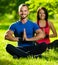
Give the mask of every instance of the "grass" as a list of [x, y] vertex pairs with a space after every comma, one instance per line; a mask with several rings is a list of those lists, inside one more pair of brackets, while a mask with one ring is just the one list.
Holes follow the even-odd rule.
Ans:
[[[25, 58], [13, 59], [13, 57], [9, 54], [7, 53], [5, 48], [8, 43], [13, 44], [11, 45], [17, 46], [17, 43], [15, 42], [8, 41], [4, 40], [4, 36], [6, 31], [8, 28], [10, 24], [11, 23], [3, 23], [5, 24], [1, 23], [0, 26], [0, 65], [58, 65], [58, 49], [54, 50], [55, 49], [52, 49], [43, 53], [42, 56], [44, 57], [40, 58], [38, 57], [37, 59], [35, 58], [30, 57], [32, 56]], [[54, 24], [55, 25], [57, 32], [58, 30], [58, 26], [56, 25], [58, 25], [56, 21]], [[51, 41], [55, 40], [56, 38], [52, 38], [54, 39], [51, 39]], [[57, 38], [58, 39], [58, 36]]]

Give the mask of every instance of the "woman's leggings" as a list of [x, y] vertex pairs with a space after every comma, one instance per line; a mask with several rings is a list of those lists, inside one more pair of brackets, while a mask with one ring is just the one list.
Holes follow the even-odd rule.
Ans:
[[53, 47], [54, 49], [58, 48], [58, 40], [56, 40], [54, 41], [49, 44], [48, 43], [48, 48], [52, 49]]

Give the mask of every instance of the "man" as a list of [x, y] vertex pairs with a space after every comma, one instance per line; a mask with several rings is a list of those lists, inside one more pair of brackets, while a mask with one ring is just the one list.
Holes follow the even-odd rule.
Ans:
[[[10, 44], [9, 43], [6, 47], [6, 51], [12, 55], [13, 56], [15, 56], [19, 58], [20, 57], [27, 57], [29, 55], [33, 55], [40, 54], [45, 51], [44, 49], [41, 53], [40, 49], [41, 51], [40, 46], [39, 46], [34, 44], [36, 43], [32, 42], [40, 39], [41, 39], [45, 37], [45, 35], [41, 30], [38, 25], [29, 20], [28, 21], [28, 16], [29, 12], [28, 7], [26, 4], [21, 4], [18, 9], [18, 13], [20, 16], [20, 21], [18, 21], [14, 23], [10, 26], [8, 31], [7, 31], [5, 35], [5, 39], [12, 41], [14, 41], [18, 42], [18, 47], [15, 47]], [[28, 37], [26, 38], [30, 38], [26, 41], [25, 35], [26, 36]], [[35, 38], [34, 36], [33, 38], [35, 32], [36, 34]], [[44, 46], [42, 45], [41, 45], [42, 48]], [[26, 32], [26, 35], [24, 33]], [[26, 31], [23, 30], [25, 29]], [[45, 48], [46, 50], [46, 47]]]

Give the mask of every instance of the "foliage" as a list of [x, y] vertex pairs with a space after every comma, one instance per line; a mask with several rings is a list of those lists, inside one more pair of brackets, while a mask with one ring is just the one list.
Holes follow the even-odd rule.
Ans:
[[[34, 0], [20, 0], [22, 1], [18, 0], [0, 0], [0, 20], [5, 19], [3, 20], [8, 20], [12, 21], [13, 19], [17, 20], [19, 18], [17, 13], [18, 9], [18, 6], [22, 3], [26, 3], [29, 7], [30, 12], [29, 17], [31, 19], [35, 21], [36, 19], [36, 14], [38, 7], [41, 7], [42, 6], [47, 8], [49, 13], [49, 18], [58, 18], [58, 0], [36, 0], [38, 1]], [[34, 18], [33, 19], [33, 17], [34, 17]]]
[[18, 0], [0, 0], [0, 20], [1, 20], [6, 18], [10, 20], [14, 19], [18, 19], [17, 13], [19, 12], [17, 12], [18, 6], [22, 3], [26, 3], [24, 2], [28, 0], [20, 0], [22, 1]]
[[[34, 0], [28, 0], [30, 1], [26, 1], [26, 4], [30, 5], [29, 6], [30, 12], [35, 13], [39, 7], [44, 7], [48, 10], [49, 16], [49, 18], [54, 18], [56, 17], [56, 14], [58, 15], [57, 12], [58, 14], [58, 0], [39, 0], [41, 1], [37, 0], [38, 1]], [[55, 17], [54, 17], [54, 16], [55, 16]]]

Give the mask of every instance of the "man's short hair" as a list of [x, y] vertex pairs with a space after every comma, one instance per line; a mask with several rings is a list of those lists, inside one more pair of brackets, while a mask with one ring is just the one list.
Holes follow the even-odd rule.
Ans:
[[28, 4], [21, 4], [20, 6], [19, 4], [18, 11], [20, 11], [21, 7], [24, 7], [25, 6], [29, 9], [27, 5]]

